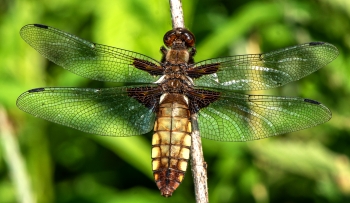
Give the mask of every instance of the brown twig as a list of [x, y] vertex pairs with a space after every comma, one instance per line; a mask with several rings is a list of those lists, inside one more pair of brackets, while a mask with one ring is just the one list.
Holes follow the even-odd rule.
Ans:
[[170, 9], [172, 20], [172, 29], [177, 28], [179, 27], [184, 28], [184, 22], [183, 13], [181, 0], [169, 0], [170, 5]]
[[[208, 196], [207, 177], [207, 169], [203, 154], [199, 128], [198, 129], [197, 115], [193, 114], [191, 117], [192, 128], [192, 132], [191, 137], [192, 137], [191, 158], [191, 166], [194, 184], [196, 201], [198, 203], [205, 203], [209, 202]], [[180, 27], [184, 28], [184, 21], [182, 7], [181, 0], [169, 0], [170, 4], [170, 10], [171, 12], [173, 29]]]
[[201, 140], [199, 129], [198, 127], [197, 114], [193, 114], [191, 117], [192, 128], [192, 132], [191, 137], [192, 137], [191, 158], [191, 166], [194, 183], [195, 189], [196, 202], [199, 203], [205, 203], [209, 202], [208, 196], [207, 177], [207, 165], [204, 159]]

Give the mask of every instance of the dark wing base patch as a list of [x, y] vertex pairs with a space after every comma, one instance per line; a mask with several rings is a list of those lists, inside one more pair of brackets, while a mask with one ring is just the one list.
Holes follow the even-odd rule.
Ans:
[[161, 95], [161, 89], [158, 87], [137, 87], [135, 88], [127, 88], [128, 96], [133, 98], [148, 108], [154, 110], [152, 111], [156, 112], [159, 105], [159, 99]]
[[187, 96], [189, 97], [190, 103], [190, 109], [191, 113], [196, 113], [201, 109], [208, 106], [210, 104], [214, 102], [220, 98], [220, 93], [218, 92], [208, 90], [198, 89], [192, 89], [187, 92]]

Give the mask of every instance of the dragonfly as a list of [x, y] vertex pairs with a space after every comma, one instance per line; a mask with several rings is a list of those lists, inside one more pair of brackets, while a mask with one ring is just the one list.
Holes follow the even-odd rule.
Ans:
[[38, 24], [28, 24], [20, 30], [21, 37], [44, 57], [62, 67], [80, 76], [95, 80], [113, 82], [123, 85], [107, 88], [42, 87], [29, 90], [20, 95], [17, 100], [17, 106], [22, 110], [40, 118], [93, 134], [121, 137], [140, 135], [153, 131], [151, 159], [154, 178], [162, 196], [170, 197], [183, 180], [190, 156], [192, 124], [190, 117], [197, 114], [201, 137], [217, 141], [230, 142], [240, 142], [260, 139], [313, 127], [331, 119], [331, 111], [320, 102], [310, 99], [294, 97], [259, 95], [247, 95], [244, 91], [261, 90], [279, 87], [304, 77], [327, 65], [337, 57], [338, 51], [334, 45], [324, 42], [312, 42], [260, 54], [237, 55], [194, 62], [194, 57], [197, 51], [195, 47], [195, 36], [187, 28], [176, 28], [166, 32], [163, 39], [164, 45], [160, 48], [161, 60], [157, 60], [139, 53], [91, 42], [49, 26]]

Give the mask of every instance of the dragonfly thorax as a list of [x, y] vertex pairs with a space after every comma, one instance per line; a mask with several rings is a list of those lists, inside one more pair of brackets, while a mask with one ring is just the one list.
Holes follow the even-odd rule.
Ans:
[[184, 64], [188, 63], [190, 56], [189, 51], [186, 49], [169, 49], [166, 55], [166, 62], [167, 62], [171, 64]]

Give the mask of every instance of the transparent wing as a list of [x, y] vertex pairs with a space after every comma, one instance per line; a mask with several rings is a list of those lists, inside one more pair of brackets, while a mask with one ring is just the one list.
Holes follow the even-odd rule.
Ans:
[[300, 98], [247, 95], [230, 92], [222, 93], [219, 100], [200, 110], [198, 120], [200, 132], [202, 137], [219, 141], [247, 141], [259, 139], [300, 130], [318, 125], [327, 121], [331, 118], [331, 113], [327, 107], [316, 101]]
[[328, 64], [337, 57], [338, 51], [336, 47], [331, 44], [323, 42], [312, 42], [306, 44], [290, 47], [262, 54], [257, 54], [241, 55], [207, 60], [196, 63], [193, 71], [200, 73], [207, 70], [217, 69], [216, 73], [204, 75], [194, 81], [195, 86], [211, 87], [232, 90], [256, 90], [267, 89], [281, 86], [306, 76]]
[[114, 136], [120, 137], [144, 134], [152, 130], [155, 119], [155, 114], [151, 108], [147, 108], [136, 100], [128, 96], [127, 87], [114, 87], [112, 88], [93, 89], [89, 88], [39, 88], [27, 91], [21, 95], [17, 100], [17, 106], [22, 110], [35, 116], [60, 124], [67, 126], [86, 132], [94, 134]]
[[51, 61], [78, 75], [95, 80], [115, 82], [148, 83], [154, 82], [158, 80], [159, 76], [155, 77], [145, 71], [135, 68], [135, 64], [142, 67], [143, 69], [158, 70], [159, 68], [159, 62], [151, 58], [138, 53], [117, 48], [93, 43], [79, 38], [75, 36], [45, 25], [31, 24], [23, 27], [20, 32], [21, 37], [31, 46], [35, 49], [42, 55]]

